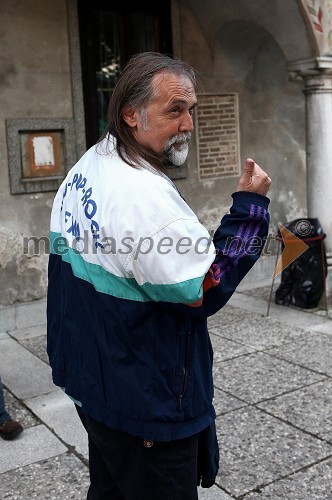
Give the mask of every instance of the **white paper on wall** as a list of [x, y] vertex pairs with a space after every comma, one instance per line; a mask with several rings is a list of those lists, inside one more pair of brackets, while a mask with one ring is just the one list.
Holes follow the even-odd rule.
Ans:
[[53, 141], [52, 137], [48, 136], [44, 136], [40, 137], [33, 137], [32, 141], [33, 145], [34, 161], [35, 166], [41, 166], [45, 165], [54, 166], [55, 164], [54, 152]]

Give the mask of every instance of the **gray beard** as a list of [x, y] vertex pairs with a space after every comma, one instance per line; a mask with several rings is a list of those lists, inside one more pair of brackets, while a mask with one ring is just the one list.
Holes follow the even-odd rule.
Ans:
[[[190, 131], [185, 133], [176, 135], [170, 139], [166, 145], [164, 152], [167, 159], [175, 166], [180, 166], [186, 161], [188, 154], [189, 147], [188, 145], [191, 135]], [[180, 142], [184, 142], [183, 143], [180, 148], [179, 150], [173, 145]]]

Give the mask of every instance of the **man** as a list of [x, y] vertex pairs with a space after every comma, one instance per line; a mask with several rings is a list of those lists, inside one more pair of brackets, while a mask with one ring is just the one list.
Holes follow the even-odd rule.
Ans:
[[[197, 484], [212, 486], [217, 472], [212, 373], [212, 351], [207, 329], [207, 317], [220, 309], [228, 300], [241, 280], [258, 258], [268, 226], [267, 193], [271, 180], [253, 160], [247, 160], [230, 213], [224, 217], [211, 242], [210, 236], [164, 172], [165, 164], [181, 165], [186, 159], [196, 105], [195, 72], [187, 64], [157, 53], [144, 53], [133, 57], [123, 71], [110, 101], [107, 130], [100, 142], [86, 153], [68, 174], [55, 198], [51, 221], [52, 251], [49, 264], [48, 319], [48, 351], [55, 381], [74, 401], [89, 438], [90, 486], [87, 499], [140, 500], [197, 500]], [[251, 248], [252, 237], [261, 244], [259, 250]], [[232, 237], [236, 238], [236, 247], [227, 244]]]

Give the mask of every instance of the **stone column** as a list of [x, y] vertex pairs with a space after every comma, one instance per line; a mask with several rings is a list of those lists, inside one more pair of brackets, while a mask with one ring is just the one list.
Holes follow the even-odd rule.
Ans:
[[304, 76], [305, 83], [306, 107], [307, 171], [307, 192], [308, 216], [318, 218], [327, 236], [325, 241], [326, 249], [330, 261], [332, 254], [332, 75], [325, 74], [317, 75]]

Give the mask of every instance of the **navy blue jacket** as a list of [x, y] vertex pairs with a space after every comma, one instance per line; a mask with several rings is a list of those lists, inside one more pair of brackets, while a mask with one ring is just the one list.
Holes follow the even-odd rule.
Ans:
[[[107, 175], [113, 175], [111, 169], [90, 171], [88, 160], [71, 171], [58, 192], [52, 211], [52, 251], [49, 261], [49, 279], [47, 313], [47, 347], [54, 380], [89, 416], [114, 428], [147, 439], [165, 441], [183, 438], [200, 432], [214, 421], [212, 366], [213, 354], [207, 328], [207, 317], [218, 311], [229, 299], [239, 283], [259, 257], [268, 231], [268, 199], [258, 194], [239, 192], [233, 194], [234, 202], [229, 214], [224, 217], [213, 238], [214, 251], [198, 252], [175, 256], [143, 253], [130, 261], [134, 249], [128, 250], [128, 255], [103, 253], [106, 247], [103, 234], [119, 235], [121, 225], [117, 225], [117, 202], [112, 208], [108, 199], [112, 197], [112, 184], [108, 183], [102, 198], [100, 181]], [[127, 219], [126, 232], [136, 241], [135, 231], [140, 223], [145, 227], [157, 225], [149, 234], [153, 243], [157, 234], [180, 234], [184, 236], [205, 231], [177, 192], [167, 181], [151, 173], [138, 173], [130, 167], [121, 166], [121, 175], [136, 176], [136, 186], [140, 175], [145, 176], [141, 189], [149, 182], [153, 183], [153, 193], [157, 209], [153, 213], [150, 201], [147, 212]], [[87, 237], [88, 250], [80, 255], [74, 243], [82, 243], [84, 223], [90, 232]], [[145, 210], [146, 204], [137, 202], [133, 193], [124, 200], [129, 207], [134, 206], [136, 211]], [[167, 204], [168, 216], [162, 220], [165, 203], [161, 196], [175, 199]], [[170, 283], [163, 284], [174, 272], [184, 279], [169, 278]], [[179, 210], [181, 218], [173, 217]], [[106, 214], [111, 214], [109, 226]], [[145, 275], [149, 276], [149, 282], [143, 280]]]

